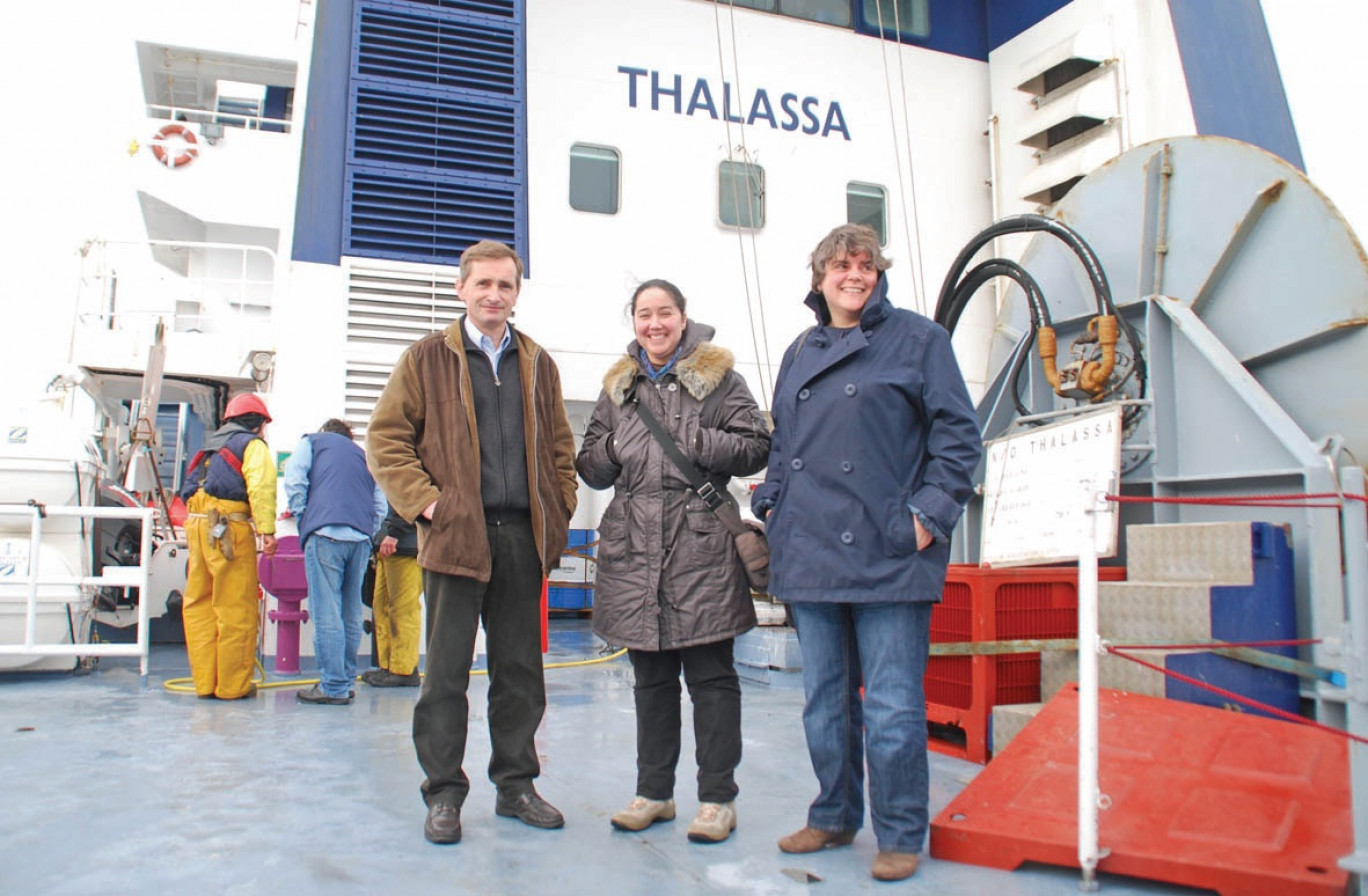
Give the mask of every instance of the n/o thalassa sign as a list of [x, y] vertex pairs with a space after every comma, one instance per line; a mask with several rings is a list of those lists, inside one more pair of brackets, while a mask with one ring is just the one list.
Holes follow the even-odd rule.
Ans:
[[1118, 516], [1116, 504], [1109, 504], [1103, 520], [1093, 520], [1091, 493], [1107, 489], [1118, 481], [1122, 429], [1120, 405], [987, 442], [981, 558], [984, 566], [1027, 565], [1078, 559], [1080, 541], [1094, 531], [1097, 557], [1115, 556], [1117, 546]]

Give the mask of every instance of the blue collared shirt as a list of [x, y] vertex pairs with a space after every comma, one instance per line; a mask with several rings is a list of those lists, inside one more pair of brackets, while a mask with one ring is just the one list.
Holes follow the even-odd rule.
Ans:
[[467, 314], [464, 320], [465, 332], [470, 339], [488, 358], [492, 366], [497, 382], [498, 365], [502, 355], [511, 343], [511, 329], [505, 324], [503, 336], [498, 345], [494, 344], [493, 340], [478, 329]]
[[[312, 449], [310, 439], [306, 436], [301, 439], [286, 464], [284, 488], [288, 509], [296, 519], [302, 518], [307, 500], [309, 476], [312, 466]], [[388, 512], [388, 502], [377, 483], [373, 494], [374, 508], [374, 521], [371, 533], [362, 533], [352, 527], [344, 525], [329, 525], [320, 527], [315, 533], [337, 541], [369, 541], [380, 528]]]

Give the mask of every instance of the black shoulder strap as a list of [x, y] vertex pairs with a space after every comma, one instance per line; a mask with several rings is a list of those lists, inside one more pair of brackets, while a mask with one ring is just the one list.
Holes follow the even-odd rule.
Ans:
[[662, 426], [645, 404], [641, 403], [638, 397], [633, 396], [638, 416], [661, 445], [666, 455], [682, 473], [696, 493], [712, 508], [722, 501], [721, 495], [715, 490], [698, 469], [683, 453], [672, 437], [665, 432]]
[[660, 444], [665, 454], [682, 473], [700, 499], [713, 511], [734, 536], [746, 531], [735, 507], [712, 484], [684, 454], [672, 437], [666, 433], [663, 427], [646, 405], [633, 394], [633, 400], [639, 418]]

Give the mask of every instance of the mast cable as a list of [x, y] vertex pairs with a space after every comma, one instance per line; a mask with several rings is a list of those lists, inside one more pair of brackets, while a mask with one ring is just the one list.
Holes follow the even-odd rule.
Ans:
[[911, 199], [911, 208], [913, 235], [916, 251], [917, 280], [920, 312], [925, 315], [928, 309], [928, 304], [923, 256], [923, 246], [921, 242], [915, 170], [913, 162], [912, 133], [908, 110], [904, 58], [901, 41], [901, 27], [898, 2], [894, 1], [895, 27], [897, 34], [896, 47], [898, 62], [900, 91], [902, 98], [902, 110], [906, 140], [906, 148]]
[[[763, 302], [760, 287], [758, 252], [755, 245], [754, 227], [751, 236], [753, 257], [756, 269], [756, 301], [760, 303], [760, 317], [759, 336], [763, 337], [763, 343], [757, 339], [756, 315], [751, 295], [745, 243], [741, 228], [738, 224], [736, 231], [752, 345], [760, 388], [760, 404], [763, 410], [769, 411], [768, 399], [773, 387], [772, 380], [767, 384], [766, 379], [770, 372], [767, 334], [763, 314]], [[714, 13], [719, 72], [724, 88], [722, 117], [727, 140], [727, 161], [733, 161], [733, 146], [726, 103], [727, 96], [725, 60], [718, 5], [723, 0], [714, 0]], [[734, 2], [726, 0], [728, 6], [734, 69], [736, 75], [737, 99], [740, 103], [741, 91], [735, 35]], [[747, 165], [751, 164], [745, 141], [745, 126], [743, 122], [739, 128], [743, 157]], [[740, 201], [738, 191], [733, 188], [733, 215], [740, 221]], [[762, 364], [762, 343], [764, 359]]]
[[[886, 36], [881, 0], [876, 0], [876, 13], [878, 17], [881, 58], [884, 70], [895, 162], [898, 176], [900, 202], [909, 262], [915, 269], [911, 282], [915, 307], [921, 313], [926, 314], [925, 302], [918, 284], [921, 276], [921, 260], [919, 252], [914, 253], [912, 244], [913, 226], [908, 219], [908, 198], [902, 170], [892, 87], [887, 57]], [[909, 169], [911, 164], [910, 131], [908, 137], [908, 155]], [[899, 41], [898, 48], [901, 64], [901, 45]], [[896, 18], [896, 0], [894, 0]]]

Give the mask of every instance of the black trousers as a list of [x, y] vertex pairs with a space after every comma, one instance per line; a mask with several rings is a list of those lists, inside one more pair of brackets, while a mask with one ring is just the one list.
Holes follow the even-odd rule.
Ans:
[[634, 692], [637, 727], [637, 794], [654, 800], [672, 799], [681, 744], [681, 669], [692, 701], [699, 802], [732, 802], [738, 791], [733, 774], [741, 759], [741, 692], [733, 657], [733, 639], [675, 650], [655, 651], [629, 650], [635, 678]]
[[492, 557], [492, 572], [490, 582], [423, 570], [427, 620], [425, 675], [413, 718], [413, 737], [418, 760], [426, 776], [421, 792], [428, 806], [441, 802], [461, 807], [470, 790], [469, 780], [463, 769], [469, 722], [468, 687], [478, 626], [484, 624], [489, 674], [488, 721], [492, 752], [487, 774], [501, 793], [518, 794], [530, 791], [541, 770], [533, 740], [546, 708], [541, 645], [540, 601], [542, 569], [528, 520], [486, 526]]

